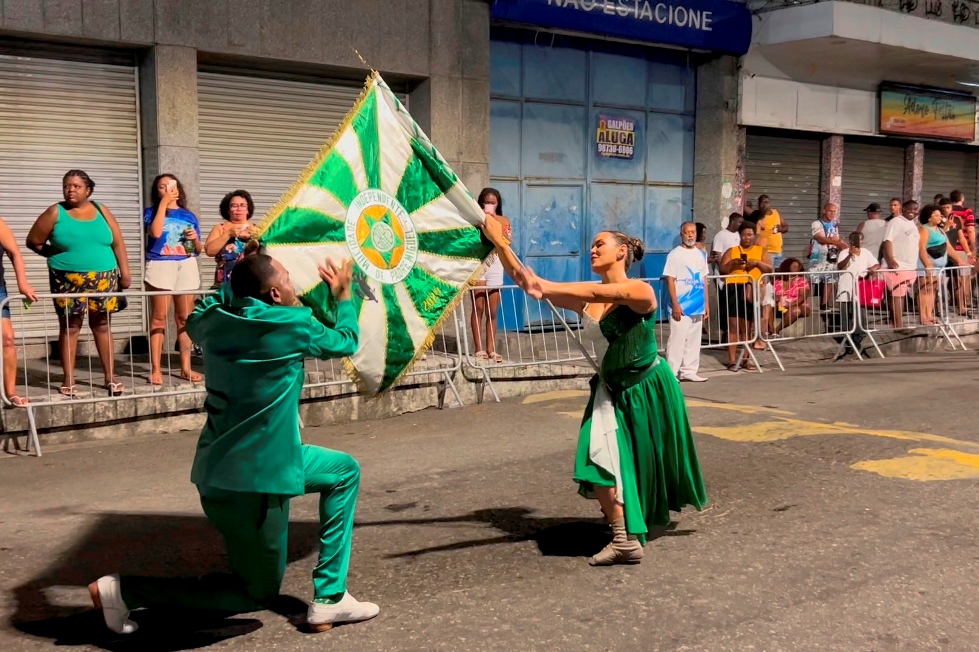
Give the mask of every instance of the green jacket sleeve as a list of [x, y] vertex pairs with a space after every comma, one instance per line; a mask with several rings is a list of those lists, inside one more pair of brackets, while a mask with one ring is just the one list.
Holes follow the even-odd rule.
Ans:
[[229, 302], [233, 295], [229, 283], [223, 283], [216, 292], [205, 297], [188, 318], [186, 325], [186, 331], [193, 342], [199, 342], [201, 317], [210, 309], [215, 306]]
[[340, 358], [352, 356], [356, 352], [359, 342], [359, 327], [353, 303], [349, 300], [339, 301], [336, 316], [336, 325], [332, 328], [328, 328], [311, 316], [309, 329], [310, 335], [310, 341], [307, 356], [322, 359]]

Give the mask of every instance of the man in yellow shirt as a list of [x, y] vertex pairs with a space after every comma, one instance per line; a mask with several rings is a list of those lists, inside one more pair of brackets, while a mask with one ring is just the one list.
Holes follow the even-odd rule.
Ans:
[[777, 270], [783, 259], [783, 234], [789, 231], [789, 227], [778, 211], [770, 206], [770, 197], [763, 194], [759, 199], [759, 208], [756, 212], [758, 216], [757, 221], [757, 233], [756, 244], [763, 246], [770, 256], [772, 260], [773, 267]]

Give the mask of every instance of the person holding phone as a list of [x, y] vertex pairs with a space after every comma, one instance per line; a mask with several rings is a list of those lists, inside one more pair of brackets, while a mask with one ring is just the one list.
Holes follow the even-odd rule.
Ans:
[[[863, 246], [864, 236], [858, 231], [849, 234], [849, 248], [841, 252], [837, 265], [838, 270], [850, 273], [840, 275], [837, 287], [836, 304], [853, 304], [851, 305], [839, 305], [840, 332], [845, 332], [856, 326], [851, 338], [859, 351], [866, 332], [861, 325], [867, 322], [865, 310], [860, 306], [858, 285], [860, 280], [879, 271], [880, 263], [871, 250]], [[839, 336], [836, 342], [847, 344], [833, 360], [840, 361], [852, 352], [848, 340]], [[855, 324], [850, 321], [855, 319]]]
[[163, 295], [151, 297], [152, 319], [150, 334], [150, 353], [151, 369], [148, 381], [153, 386], [163, 386], [162, 355], [169, 312], [173, 304], [180, 362], [180, 379], [192, 382], [201, 382], [202, 376], [191, 368], [192, 343], [185, 331], [186, 322], [194, 307], [194, 292], [200, 288], [200, 273], [197, 261], [201, 242], [200, 225], [197, 216], [186, 207], [186, 196], [182, 185], [174, 174], [160, 174], [153, 182], [150, 188], [151, 205], [144, 210], [144, 220], [146, 231], [146, 264], [144, 278], [147, 291], [174, 292], [173, 296]]
[[214, 258], [216, 263], [215, 275], [212, 287], [217, 288], [229, 281], [234, 267], [244, 257], [246, 245], [255, 232], [255, 226], [252, 222], [255, 206], [252, 197], [248, 191], [239, 189], [226, 194], [219, 205], [219, 211], [224, 222], [215, 226], [210, 233], [204, 245], [204, 251], [206, 255]]
[[735, 372], [742, 368], [751, 370], [750, 358], [746, 353], [739, 362], [738, 355], [739, 343], [747, 343], [749, 335], [749, 324], [754, 322], [754, 305], [759, 281], [763, 273], [771, 273], [773, 269], [770, 256], [762, 246], [755, 244], [755, 225], [750, 222], [743, 222], [739, 229], [741, 241], [739, 245], [726, 251], [721, 259], [720, 270], [725, 277], [724, 300], [727, 306], [728, 326], [728, 341], [733, 342], [728, 348], [728, 370]]

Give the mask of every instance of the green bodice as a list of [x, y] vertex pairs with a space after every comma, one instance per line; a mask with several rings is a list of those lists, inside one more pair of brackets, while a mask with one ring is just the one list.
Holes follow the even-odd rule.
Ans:
[[602, 363], [602, 376], [612, 391], [620, 391], [641, 382], [659, 362], [655, 332], [655, 312], [647, 315], [640, 315], [626, 306], [619, 306], [606, 315], [600, 322], [601, 331], [610, 344]]

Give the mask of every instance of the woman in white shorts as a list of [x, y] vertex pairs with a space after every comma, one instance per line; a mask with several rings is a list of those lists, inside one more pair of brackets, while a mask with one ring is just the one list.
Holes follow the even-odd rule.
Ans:
[[191, 369], [192, 344], [185, 330], [186, 321], [194, 306], [194, 295], [201, 283], [197, 258], [200, 248], [201, 237], [199, 219], [187, 209], [184, 190], [178, 179], [173, 174], [162, 174], [155, 179], [150, 189], [151, 205], [144, 210], [144, 222], [146, 230], [146, 262], [144, 278], [147, 291], [173, 292], [174, 296], [155, 296], [151, 298], [152, 316], [150, 335], [150, 349], [151, 371], [148, 382], [156, 387], [164, 384], [161, 362], [169, 311], [173, 303], [180, 359], [180, 378], [192, 382], [202, 381], [202, 376]]
[[[497, 323], [497, 315], [500, 302], [500, 289], [504, 283], [504, 268], [497, 255], [493, 253], [491, 263], [482, 280], [476, 283], [477, 287], [473, 291], [473, 309], [471, 315], [471, 325], [476, 349], [475, 358], [479, 360], [490, 360], [497, 363], [503, 362], [503, 357], [497, 353], [495, 340]], [[498, 190], [491, 188], [483, 188], [477, 201], [486, 213], [496, 216], [502, 222], [505, 236], [512, 242], [512, 228], [509, 219], [503, 216], [503, 201]]]

